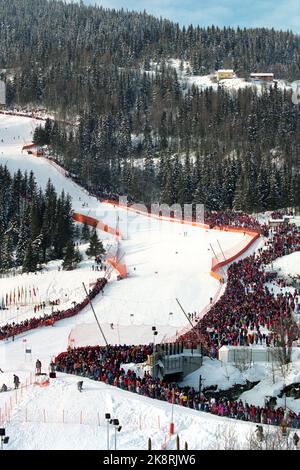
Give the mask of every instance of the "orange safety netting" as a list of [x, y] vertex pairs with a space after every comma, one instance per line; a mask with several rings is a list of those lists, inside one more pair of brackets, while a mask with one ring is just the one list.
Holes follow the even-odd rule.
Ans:
[[40, 387], [44, 387], [49, 386], [49, 379], [43, 382], [36, 382], [33, 384], [40, 386]]
[[[90, 226], [95, 227], [104, 231], [105, 232], [110, 233], [119, 238], [122, 238], [120, 231], [110, 227], [97, 219], [80, 213], [74, 213], [73, 216], [74, 220], [81, 223], [85, 223]], [[125, 279], [127, 276], [127, 272], [126, 265], [122, 263], [118, 262], [117, 257], [113, 258], [106, 259], [107, 261], [120, 275], [121, 279]]]
[[260, 233], [241, 228], [229, 227], [214, 227], [214, 229], [223, 230], [231, 232], [235, 232], [243, 233], [250, 236], [252, 238], [244, 246], [228, 256], [222, 261], [220, 261], [214, 257], [212, 260], [212, 265], [210, 275], [219, 281], [223, 282], [223, 278], [216, 272], [221, 268], [227, 265], [232, 262], [238, 258], [248, 250], [260, 236]]
[[32, 143], [30, 144], [26, 144], [22, 147], [22, 151], [31, 149], [36, 147], [36, 145]]
[[89, 216], [79, 213], [73, 213], [73, 216], [74, 220], [80, 223], [85, 223], [90, 226], [97, 228], [107, 233], [109, 233], [118, 237], [122, 238], [120, 231], [115, 229], [111, 227], [99, 220]]
[[113, 266], [116, 271], [119, 272], [121, 279], [125, 279], [127, 276], [127, 272], [126, 265], [117, 261], [113, 259], [107, 259], [107, 262], [112, 266]]
[[38, 380], [34, 382], [34, 386], [35, 385], [42, 387], [46, 387], [49, 386], [50, 382], [49, 378], [45, 378], [44, 380], [40, 381], [38, 381]]

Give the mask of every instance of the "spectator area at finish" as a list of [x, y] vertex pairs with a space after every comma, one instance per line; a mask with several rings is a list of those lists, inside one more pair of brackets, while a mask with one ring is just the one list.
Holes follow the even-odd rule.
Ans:
[[[298, 336], [298, 331], [293, 319], [293, 312], [299, 301], [299, 292], [275, 294], [266, 287], [268, 276], [264, 269], [266, 265], [278, 258], [300, 250], [300, 230], [294, 225], [284, 225], [272, 230], [264, 246], [258, 252], [235, 263], [228, 269], [228, 281], [224, 295], [197, 324], [192, 330], [178, 339], [188, 347], [192, 347], [201, 342], [205, 354], [216, 357], [218, 349], [221, 345], [240, 345], [265, 344], [267, 348], [272, 344], [277, 346], [280, 339], [276, 333], [283, 321], [288, 320], [291, 325], [287, 340], [290, 346]], [[300, 428], [300, 416], [290, 410], [286, 413], [282, 407], [275, 409], [270, 404], [263, 407], [237, 401], [231, 401], [225, 398], [208, 400], [191, 386], [182, 388], [175, 384], [153, 377], [147, 372], [141, 378], [132, 370], [125, 371], [121, 365], [125, 363], [143, 363], [152, 351], [151, 346], [119, 346], [73, 348], [59, 355], [55, 360], [56, 370], [86, 377], [103, 382], [140, 395], [173, 403], [220, 416], [265, 424], [280, 425], [284, 419], [287, 425], [294, 428]], [[263, 235], [268, 235], [268, 227], [262, 227]]]

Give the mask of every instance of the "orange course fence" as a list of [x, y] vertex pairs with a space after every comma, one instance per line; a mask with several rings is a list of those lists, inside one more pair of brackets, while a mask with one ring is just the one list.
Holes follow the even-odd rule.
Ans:
[[[117, 240], [122, 239], [122, 235], [120, 231], [115, 229], [111, 227], [99, 220], [89, 216], [79, 213], [73, 213], [74, 220], [80, 223], [85, 223], [90, 226], [97, 228], [107, 233], [109, 233], [115, 236]], [[117, 256], [107, 259], [107, 261], [119, 274], [122, 280], [127, 277], [127, 273], [126, 264], [120, 263]]]
[[13, 116], [25, 117], [27, 118], [34, 119], [42, 121], [45, 121], [46, 119], [39, 116], [34, 116], [33, 112], [31, 115], [19, 112], [3, 111], [1, 109], [0, 114], [4, 115]]
[[[28, 114], [20, 112], [6, 111], [0, 110], [0, 114], [10, 116], [15, 116], [32, 119], [40, 121], [46, 121], [46, 118], [46, 117], [39, 116], [34, 113], [37, 111], [33, 110], [32, 110], [31, 114]], [[48, 116], [47, 119], [48, 119], [53, 122], [54, 122], [55, 119], [57, 122], [66, 124], [71, 126], [75, 126], [75, 124], [71, 122], [59, 120], [52, 118]]]
[[111, 234], [117, 237], [122, 238], [120, 231], [105, 224], [101, 221], [92, 217], [79, 213], [73, 213], [73, 216], [74, 220], [80, 223], [85, 223], [88, 225], [103, 231]]
[[127, 276], [127, 272], [126, 265], [122, 263], [120, 263], [115, 259], [110, 259], [112, 258], [108, 259], [107, 260], [107, 261], [119, 274], [122, 279], [125, 279]]
[[219, 230], [224, 230], [230, 232], [239, 233], [243, 233], [251, 237], [250, 241], [234, 254], [228, 258], [227, 258], [222, 261], [217, 260], [215, 257], [212, 260], [212, 267], [210, 273], [210, 275], [219, 281], [223, 283], [223, 277], [218, 274], [218, 270], [225, 266], [229, 264], [241, 256], [253, 245], [255, 241], [259, 239], [261, 233], [241, 228], [225, 226], [219, 226], [213, 228]]
[[[222, 288], [222, 284], [224, 281], [222, 276], [218, 274], [219, 269], [220, 269], [238, 258], [248, 250], [260, 236], [260, 233], [242, 228], [238, 228], [226, 226], [227, 227], [214, 227], [214, 229], [235, 232], [243, 233], [250, 236], [252, 238], [245, 245], [233, 254], [227, 258], [222, 261], [217, 260], [216, 257], [212, 258], [212, 265], [210, 275], [220, 282], [218, 289], [216, 293], [210, 303], [203, 308], [202, 311], [197, 314], [195, 319], [195, 323], [197, 322], [205, 316], [211, 308], [211, 307], [215, 305], [219, 298], [221, 294]], [[163, 341], [165, 342], [176, 342], [177, 338], [190, 331], [192, 327], [189, 323], [187, 326], [177, 332], [175, 336], [174, 336]]]
[[32, 143], [28, 144], [25, 144], [22, 148], [22, 153], [24, 150], [28, 150], [36, 147], [36, 145]]

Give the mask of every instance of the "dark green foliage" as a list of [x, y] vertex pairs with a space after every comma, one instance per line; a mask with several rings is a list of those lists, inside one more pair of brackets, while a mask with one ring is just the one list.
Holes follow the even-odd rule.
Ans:
[[[8, 104], [45, 106], [56, 113], [57, 120], [35, 130], [34, 141], [39, 145], [50, 144], [51, 152], [79, 182], [92, 191], [126, 194], [136, 201], [174, 203], [203, 202], [209, 209], [242, 208], [249, 211], [299, 205], [299, 144], [300, 138], [299, 107], [293, 104], [290, 91], [281, 91], [275, 86], [259, 93], [251, 87], [228, 93], [223, 88], [202, 90], [181, 84], [176, 71], [167, 64], [168, 59], [175, 58], [190, 62], [191, 74], [206, 75], [221, 67], [233, 68], [238, 75], [248, 79], [250, 72], [273, 72], [276, 77], [292, 81], [300, 78], [300, 37], [290, 32], [280, 32], [264, 28], [250, 29], [181, 27], [169, 21], [157, 19], [144, 13], [118, 12], [97, 7], [86, 7], [82, 3], [66, 4], [60, 1], [32, 0], [0, 0], [0, 68], [7, 69]], [[50, 257], [49, 248], [61, 256], [65, 239], [59, 240], [59, 225], [49, 234], [46, 220], [43, 231], [42, 258]], [[155, 72], [149, 74], [151, 60], [160, 65]], [[55, 246], [50, 239], [55, 232], [57, 239]], [[3, 218], [0, 199], [0, 231]], [[78, 126], [69, 124], [78, 118]], [[53, 214], [56, 209], [51, 205], [48, 209]]]
[[[61, 1], [33, 0], [0, 0], [0, 17], [2, 21], [0, 28], [0, 68], [19, 68], [18, 72], [8, 86], [8, 102], [17, 99], [20, 103], [35, 102], [43, 102], [55, 108], [68, 105], [71, 101], [78, 104], [79, 111], [89, 98], [91, 103], [97, 100], [105, 107], [111, 102], [115, 107], [119, 102], [112, 88], [109, 94], [104, 88], [100, 97], [98, 92], [113, 72], [115, 79], [119, 74], [123, 75], [122, 86], [120, 90], [120, 99], [129, 109], [134, 99], [132, 80], [126, 83], [128, 76], [126, 69], [131, 70], [138, 66], [148, 70], [150, 65], [150, 60], [161, 61], [171, 57], [190, 61], [192, 73], [205, 75], [218, 68], [233, 68], [243, 76], [248, 76], [251, 71], [271, 71], [282, 78], [293, 80], [300, 77], [299, 36], [289, 32], [280, 32], [264, 28], [248, 29], [220, 28], [212, 26], [206, 28], [190, 26], [184, 29], [167, 20], [160, 20], [144, 13], [140, 13], [110, 10], [99, 7], [84, 6], [83, 3], [66, 4]], [[147, 110], [147, 103], [142, 98], [149, 93], [146, 75], [143, 87], [143, 93], [138, 106], [143, 113]]]
[[23, 272], [34, 272], [40, 264], [50, 260], [62, 258], [67, 244], [73, 238], [73, 223], [70, 198], [63, 193], [58, 197], [50, 180], [44, 193], [38, 189], [32, 173], [28, 177], [27, 172], [23, 175], [19, 170], [14, 176], [10, 175], [6, 167], [0, 166], [0, 244], [1, 248], [0, 261], [0, 271], [5, 272], [14, 267], [22, 266]]
[[[203, 202], [208, 209], [242, 208], [247, 211], [270, 209], [300, 204], [298, 187], [300, 164], [298, 156], [300, 135], [299, 116], [299, 107], [294, 105], [289, 94], [276, 90], [266, 90], [259, 95], [255, 90], [248, 89], [232, 92], [193, 89], [186, 96], [169, 93], [166, 99], [164, 90], [173, 73], [167, 70], [147, 82], [152, 94], [141, 97], [137, 89], [133, 89], [138, 102], [142, 97], [147, 110], [144, 114], [139, 108], [132, 107], [130, 112], [133, 117], [126, 121], [124, 114], [111, 110], [105, 115], [92, 109], [81, 114], [78, 128], [73, 128], [60, 122], [54, 122], [55, 134], [50, 136], [50, 147], [64, 165], [75, 177], [79, 183], [96, 193], [109, 192], [129, 195], [132, 199], [146, 203], [156, 202], [173, 203]], [[131, 133], [139, 136], [140, 140], [132, 144]], [[160, 103], [157, 109], [156, 99]]]
[[81, 256], [77, 247], [76, 249], [73, 240], [72, 242], [71, 240], [67, 242], [65, 255], [63, 261], [63, 269], [66, 270], [72, 270], [76, 268], [78, 263], [82, 260]]
[[89, 247], [86, 253], [87, 253], [88, 256], [93, 257], [101, 256], [105, 251], [102, 243], [101, 240], [99, 240], [96, 229], [94, 229], [92, 234], [90, 238], [90, 242]]
[[41, 251], [41, 237], [37, 238], [28, 242], [28, 243], [23, 262], [23, 267], [22, 265], [23, 272], [34, 272], [37, 270], [40, 263], [41, 257], [40, 253]]
[[81, 237], [83, 241], [88, 242], [90, 238], [90, 230], [87, 224], [85, 222], [82, 227], [81, 233]]

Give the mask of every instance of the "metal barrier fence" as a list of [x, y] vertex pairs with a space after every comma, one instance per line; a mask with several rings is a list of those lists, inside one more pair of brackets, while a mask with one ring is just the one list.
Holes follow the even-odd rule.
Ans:
[[[95, 410], [91, 411], [82, 410], [62, 409], [55, 410], [51, 409], [24, 408], [18, 410], [14, 415], [8, 414], [6, 422], [13, 420], [14, 423], [38, 423], [55, 424], [78, 425], [85, 425], [101, 427], [106, 427], [107, 425], [103, 412]], [[144, 415], [141, 413], [130, 419], [130, 423], [132, 427], [141, 430], [153, 429], [162, 430], [161, 419], [159, 415]]]
[[[0, 423], [1, 427], [5, 422], [10, 422], [11, 417], [14, 407], [20, 403], [24, 396], [24, 395], [30, 385], [31, 386], [34, 382], [34, 375], [32, 372], [29, 377], [26, 378], [24, 383], [21, 384], [19, 388], [14, 390], [10, 395], [6, 402], [0, 408]], [[8, 392], [1, 392], [4, 393], [10, 393]]]

